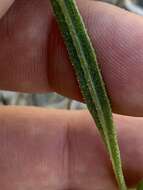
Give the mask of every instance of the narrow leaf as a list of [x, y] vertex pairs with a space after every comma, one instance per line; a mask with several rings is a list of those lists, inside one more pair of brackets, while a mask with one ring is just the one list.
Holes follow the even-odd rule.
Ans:
[[117, 138], [115, 127], [113, 121], [111, 108], [110, 103], [108, 98], [103, 80], [97, 60], [95, 52], [89, 37], [82, 18], [79, 11], [77, 6], [75, 0], [50, 0], [54, 11], [66, 44], [72, 64], [73, 64], [79, 85], [84, 98], [89, 110], [91, 113], [94, 119], [108, 150], [114, 171], [120, 190], [127, 190], [124, 178], [122, 169], [120, 153]]

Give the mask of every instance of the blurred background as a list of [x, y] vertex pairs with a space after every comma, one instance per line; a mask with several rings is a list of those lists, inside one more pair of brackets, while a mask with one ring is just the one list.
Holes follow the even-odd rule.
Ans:
[[[86, 107], [85, 105], [79, 102], [71, 100], [65, 97], [59, 95], [55, 93], [41, 94], [33, 94], [19, 93], [4, 91], [0, 91], [0, 105], [16, 105], [39, 106], [51, 108], [68, 109], [85, 109]], [[143, 16], [143, 0], [100, 0], [102, 1], [116, 5], [124, 8], [130, 11]]]

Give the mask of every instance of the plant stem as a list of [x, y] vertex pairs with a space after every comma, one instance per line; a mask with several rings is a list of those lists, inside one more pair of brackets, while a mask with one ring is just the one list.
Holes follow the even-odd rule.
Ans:
[[127, 190], [123, 174], [120, 154], [115, 127], [113, 121], [111, 108], [102, 77], [97, 61], [95, 52], [87, 32], [84, 23], [77, 6], [75, 0], [51, 0], [51, 3], [61, 30], [68, 50], [71, 61], [74, 67], [75, 71], [79, 84], [82, 93], [89, 110], [91, 113], [94, 119], [108, 150], [114, 171], [120, 190]]

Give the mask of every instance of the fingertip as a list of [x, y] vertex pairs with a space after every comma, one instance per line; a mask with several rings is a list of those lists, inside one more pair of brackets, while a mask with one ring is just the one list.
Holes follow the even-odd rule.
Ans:
[[[99, 2], [93, 1], [86, 1], [82, 4], [82, 0], [77, 1], [81, 13], [85, 22], [89, 35], [90, 36], [94, 46], [100, 66], [103, 77], [112, 106], [113, 112], [125, 115], [143, 116], [143, 95], [143, 77], [142, 73], [143, 69], [143, 42], [142, 38], [143, 34], [143, 22], [142, 17], [136, 15], [122, 9], [106, 3]], [[54, 45], [59, 49], [60, 53], [55, 54], [54, 65], [61, 64], [63, 65], [60, 70], [63, 74], [59, 74], [60, 83], [53, 82], [53, 85], [58, 92], [71, 97], [75, 99], [79, 99], [80, 90], [76, 87], [77, 83], [71, 67], [69, 61], [67, 57], [67, 51], [62, 43], [58, 46]], [[57, 76], [57, 68], [52, 70], [53, 76]], [[66, 70], [61, 70], [64, 68]]]
[[[50, 3], [45, 0], [34, 4], [32, 0], [29, 0], [28, 3], [23, 3], [26, 1], [22, 0], [20, 1], [16, 1], [12, 11], [0, 24], [0, 35], [1, 41], [0, 52], [0, 89], [13, 90], [25, 92], [44, 92], [52, 90], [70, 98], [82, 101], [82, 96], [80, 92], [79, 86], [75, 76], [73, 68], [69, 60], [69, 57], [63, 40], [52, 12], [51, 11]], [[127, 115], [142, 116], [143, 114], [143, 60], [143, 22], [142, 17], [137, 16], [114, 6], [99, 2], [85, 0], [85, 2], [78, 0], [77, 2], [95, 49], [96, 51], [98, 61], [100, 65], [103, 77], [106, 84], [108, 94], [110, 98], [112, 106], [114, 112]]]

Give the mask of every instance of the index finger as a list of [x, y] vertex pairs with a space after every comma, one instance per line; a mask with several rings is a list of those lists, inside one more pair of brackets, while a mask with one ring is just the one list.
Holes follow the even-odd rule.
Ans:
[[[49, 110], [41, 108], [13, 107], [5, 107], [0, 107], [0, 187], [4, 190], [32, 189], [37, 190], [42, 189], [51, 189], [62, 190], [60, 189], [97, 190], [101, 189], [104, 190], [118, 190], [110, 161], [104, 146], [100, 138], [94, 123], [90, 115], [87, 111], [69, 111]], [[115, 116], [115, 120], [117, 127], [122, 159], [124, 173], [128, 187], [134, 187], [143, 177], [143, 119], [139, 118], [120, 116]]]

